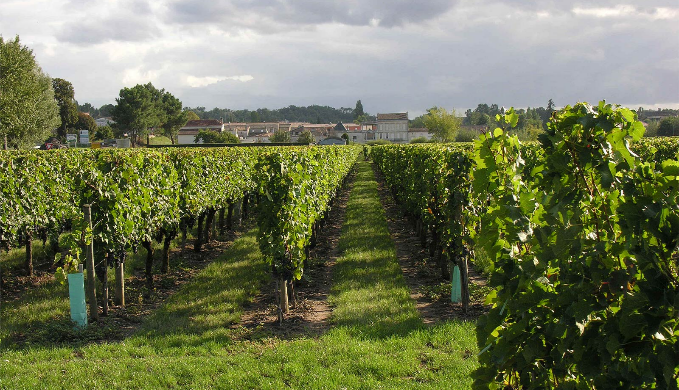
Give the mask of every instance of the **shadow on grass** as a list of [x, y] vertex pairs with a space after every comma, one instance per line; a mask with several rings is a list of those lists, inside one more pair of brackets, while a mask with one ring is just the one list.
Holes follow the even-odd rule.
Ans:
[[158, 310], [149, 317], [135, 336], [149, 343], [172, 347], [183, 347], [189, 345], [198, 345], [210, 340], [222, 343], [229, 341], [229, 327], [238, 321], [242, 312], [243, 305], [252, 300], [268, 277], [268, 269], [257, 248], [256, 229], [252, 229], [241, 237], [228, 249], [175, 294]]
[[[212, 262], [168, 299], [166, 303], [145, 319], [139, 331], [130, 340], [138, 340], [145, 344], [161, 344], [172, 346], [198, 345], [207, 340], [225, 339], [228, 335], [230, 325], [239, 319], [243, 304], [252, 299], [268, 277], [267, 268], [261, 257], [256, 240], [256, 229], [252, 229], [234, 242], [224, 253]], [[16, 350], [31, 348], [48, 348], [62, 346], [82, 347], [89, 344], [121, 340], [125, 337], [116, 320], [116, 316], [100, 317], [100, 321], [80, 330], [75, 328], [70, 319], [67, 287], [52, 280], [34, 289], [28, 289], [19, 300], [3, 304], [0, 335], [0, 348]], [[135, 266], [132, 260], [128, 266]]]
[[13, 349], [23, 346], [24, 342], [38, 339], [36, 332], [48, 328], [52, 325], [62, 327], [64, 322], [70, 323], [67, 288], [53, 281], [48, 283], [44, 283], [38, 288], [31, 288], [20, 298], [10, 302], [3, 303], [1, 316], [0, 347]]

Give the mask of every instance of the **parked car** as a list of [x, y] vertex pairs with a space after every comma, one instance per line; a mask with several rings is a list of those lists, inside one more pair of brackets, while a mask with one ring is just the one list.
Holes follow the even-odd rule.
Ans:
[[44, 144], [39, 147], [40, 150], [62, 149], [64, 149], [68, 148], [68, 145], [63, 144], [58, 139], [54, 137], [51, 137], [46, 140]]
[[116, 139], [106, 139], [102, 141], [101, 142], [101, 146], [102, 148], [113, 147], [117, 147], [117, 144]]

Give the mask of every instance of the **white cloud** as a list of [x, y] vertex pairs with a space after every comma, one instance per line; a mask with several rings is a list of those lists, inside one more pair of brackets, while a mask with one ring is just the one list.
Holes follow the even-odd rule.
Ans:
[[679, 19], [679, 9], [663, 8], [656, 8], [654, 13], [652, 14], [653, 18], [658, 20], [675, 19]]
[[185, 81], [187, 85], [194, 88], [203, 87], [220, 82], [220, 81], [231, 80], [243, 82], [253, 81], [254, 77], [250, 75], [240, 75], [238, 76], [211, 76], [203, 77], [187, 76]]
[[586, 8], [580, 7], [576, 7], [571, 10], [575, 15], [582, 16], [587, 16], [599, 18], [611, 18], [634, 17], [641, 17], [653, 20], [669, 20], [679, 18], [679, 9], [674, 8], [660, 7], [653, 8], [652, 11], [643, 8], [639, 8], [629, 5], [618, 5], [615, 7]]
[[627, 5], [619, 5], [614, 8], [581, 8], [579, 7], [573, 8], [573, 13], [577, 15], [593, 16], [599, 18], [616, 17], [632, 15], [637, 12], [635, 8], [631, 6]]
[[123, 73], [122, 84], [128, 86], [133, 86], [139, 84], [145, 84], [149, 82], [153, 83], [157, 83], [158, 79], [160, 75], [161, 71], [157, 70], [150, 70], [144, 71], [141, 66], [129, 69], [126, 69]]

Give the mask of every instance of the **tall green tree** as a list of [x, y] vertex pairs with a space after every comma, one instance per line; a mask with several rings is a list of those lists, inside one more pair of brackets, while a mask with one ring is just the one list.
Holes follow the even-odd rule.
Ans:
[[189, 119], [189, 111], [184, 111], [182, 108], [182, 102], [178, 99], [168, 92], [164, 92], [161, 101], [161, 109], [164, 113], [164, 122], [162, 125], [162, 133], [169, 138], [174, 145], [177, 140], [177, 136], [179, 129], [187, 123]]
[[300, 135], [297, 140], [297, 143], [302, 144], [310, 144], [315, 142], [315, 139], [313, 135], [309, 130], [304, 130]]
[[112, 139], [115, 137], [114, 132], [111, 126], [105, 125], [107, 126], [98, 126], [93, 136], [94, 141], [95, 140], [99, 140]]
[[[87, 102], [81, 105], [76, 101], [78, 112], [84, 112], [89, 114], [94, 118], [98, 118], [99, 116], [99, 109], [98, 109]], [[55, 95], [56, 93], [56, 87], [55, 89]]]
[[74, 89], [72, 85], [69, 81], [59, 78], [53, 78], [52, 82], [54, 93], [59, 109], [61, 124], [57, 130], [57, 137], [64, 141], [69, 128], [70, 130], [79, 120], [79, 116], [78, 107], [75, 100], [74, 93]]
[[451, 142], [455, 140], [455, 136], [461, 125], [461, 120], [457, 116], [456, 112], [454, 109], [449, 112], [444, 108], [435, 106], [430, 108], [424, 118], [424, 123], [426, 127], [433, 136], [433, 139], [440, 142]]
[[661, 120], [658, 127], [657, 132], [658, 136], [674, 136], [679, 135], [679, 117], [668, 117]]
[[150, 83], [143, 85], [139, 84], [134, 87], [121, 89], [119, 96], [116, 100], [117, 104], [112, 112], [112, 117], [120, 131], [127, 131], [130, 137], [133, 146], [137, 144], [139, 137], [143, 137], [149, 134], [149, 129], [160, 126], [164, 115], [161, 111], [160, 105], [157, 99], [159, 95], [158, 90]]
[[273, 143], [287, 143], [291, 142], [291, 138], [290, 133], [282, 130], [279, 130], [274, 132], [274, 134], [270, 136], [269, 140]]
[[185, 110], [184, 112], [186, 113], [187, 121], [194, 120], [200, 120], [200, 118], [194, 111], [190, 110]]
[[77, 130], [89, 130], [90, 134], [94, 134], [98, 127], [95, 120], [88, 114], [83, 112], [78, 112], [78, 119], [75, 125]]
[[412, 128], [421, 128], [425, 127], [424, 120], [424, 116], [426, 115], [421, 115], [409, 121], [409, 127]]
[[115, 106], [112, 104], [107, 104], [103, 105], [99, 108], [98, 113], [99, 117], [110, 117]]
[[32, 50], [21, 44], [18, 35], [15, 39], [6, 41], [0, 35], [0, 139], [4, 144], [4, 149], [29, 147], [47, 138], [53, 130], [60, 126], [59, 109], [54, 97], [54, 92], [51, 80], [48, 75], [44, 74], [35, 59]]
[[365, 115], [365, 114], [361, 100], [356, 101], [356, 105], [353, 111], [353, 119], [356, 120], [360, 117]]
[[360, 115], [354, 119], [354, 123], [357, 124], [361, 124], [364, 122], [368, 121], [368, 116], [364, 114], [362, 115]]

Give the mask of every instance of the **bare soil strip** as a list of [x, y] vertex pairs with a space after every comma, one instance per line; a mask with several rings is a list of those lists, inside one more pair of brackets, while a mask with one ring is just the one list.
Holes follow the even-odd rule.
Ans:
[[[332, 284], [332, 271], [338, 257], [338, 243], [345, 218], [346, 206], [355, 176], [353, 171], [346, 181], [347, 185], [340, 190], [317, 240], [317, 245], [310, 250], [310, 258], [307, 262], [303, 278], [295, 283], [295, 296], [290, 310], [290, 314], [286, 315], [282, 325], [278, 322], [277, 307], [276, 281], [272, 279], [255, 298], [251, 304], [245, 307], [240, 323], [235, 326], [287, 339], [299, 337], [320, 336], [329, 329], [332, 310], [327, 300]], [[251, 333], [248, 337], [255, 336]]]

